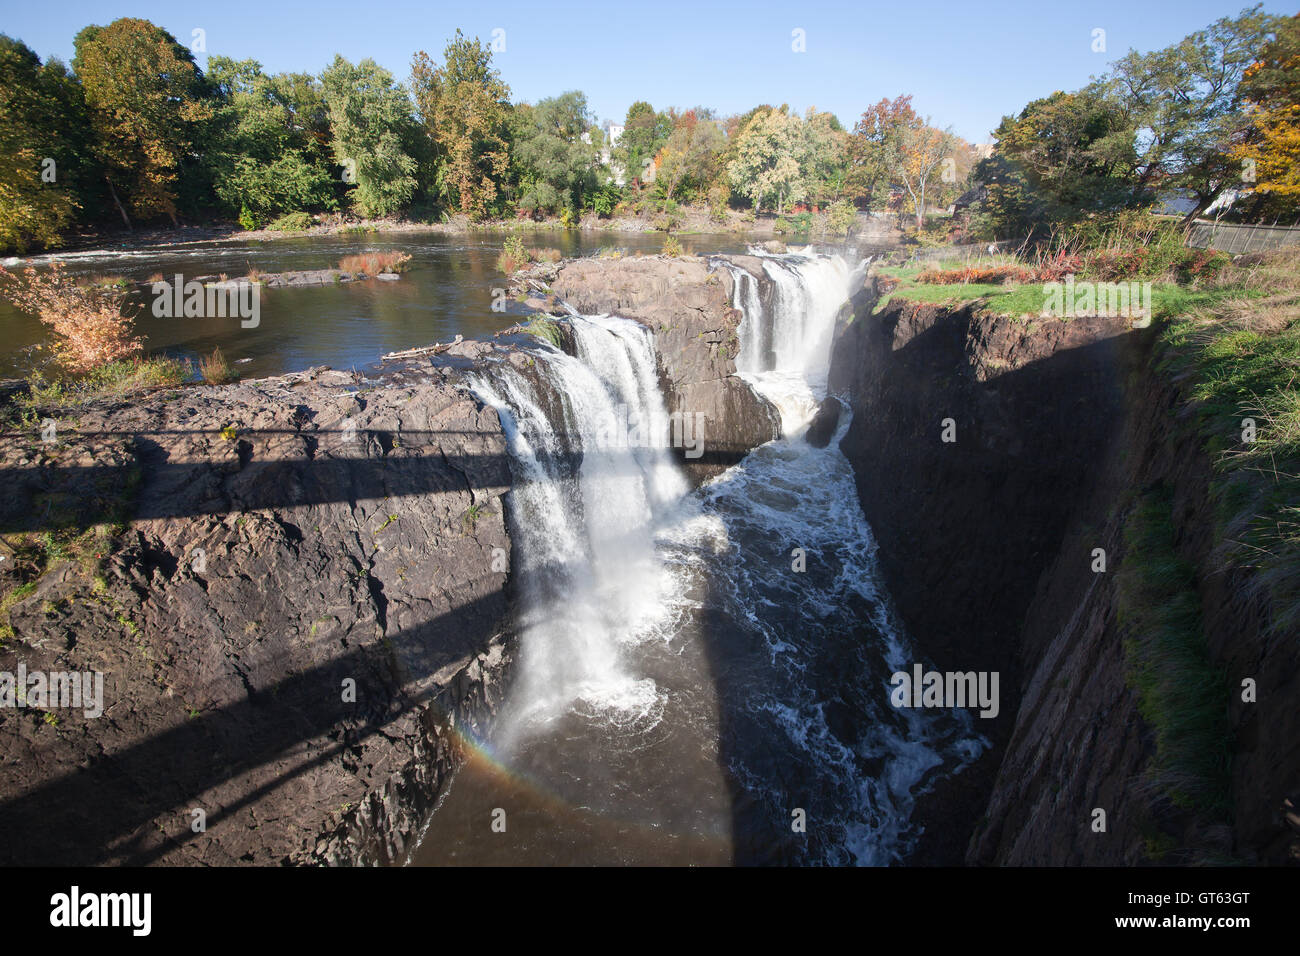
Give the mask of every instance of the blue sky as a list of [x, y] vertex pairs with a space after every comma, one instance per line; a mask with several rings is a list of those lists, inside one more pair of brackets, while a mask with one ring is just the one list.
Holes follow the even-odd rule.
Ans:
[[[145, 2], [5, 2], [0, 31], [23, 40], [41, 55], [71, 59], [74, 34], [83, 26], [132, 15], [157, 22], [188, 45], [195, 27], [205, 30], [207, 52], [260, 60], [268, 71], [318, 72], [339, 52], [353, 61], [369, 55], [405, 82], [412, 54], [422, 48], [437, 58], [456, 27], [489, 41], [495, 29], [504, 30], [505, 48], [495, 60], [515, 99], [535, 100], [571, 89], [582, 89], [599, 118], [621, 119], [631, 102], [645, 98], [657, 107], [707, 105], [726, 115], [764, 102], [833, 111], [849, 127], [864, 108], [882, 98], [911, 92], [916, 109], [971, 141], [985, 141], [1002, 116], [1053, 90], [1078, 88], [1130, 48], [1153, 50], [1249, 5], [1245, 0], [1089, 0], [992, 3], [948, 0], [717, 3], [650, 0], [597, 3], [533, 2], [327, 2], [292, 4], [231, 0], [215, 3]], [[1106, 52], [1092, 52], [1094, 28], [1105, 30]], [[804, 30], [806, 52], [792, 51], [794, 30]], [[1268, 2], [1269, 12], [1295, 14], [1295, 6]]]

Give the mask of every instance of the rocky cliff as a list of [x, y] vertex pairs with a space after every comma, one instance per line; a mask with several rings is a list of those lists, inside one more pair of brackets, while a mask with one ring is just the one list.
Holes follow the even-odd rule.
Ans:
[[99, 402], [56, 419], [53, 441], [43, 441], [35, 424], [0, 435], [0, 464], [8, 491], [0, 503], [8, 622], [0, 651], [0, 671], [103, 673], [103, 714], [36, 701], [0, 713], [0, 811], [3, 864], [208, 864], [390, 861], [401, 857], [463, 749], [462, 729], [482, 730], [502, 696], [512, 647], [507, 594], [509, 551], [502, 498], [511, 480], [498, 417], [461, 387], [457, 365], [481, 357], [487, 347], [468, 343], [447, 354], [398, 362], [372, 382], [325, 369], [237, 385], [164, 390], [126, 402]]
[[[1018, 320], [895, 300], [875, 313], [876, 292], [868, 287], [837, 331], [830, 386], [850, 403], [855, 417], [841, 446], [854, 464], [861, 503], [879, 542], [882, 573], [920, 654], [943, 670], [1001, 671], [1003, 715], [984, 729], [993, 746], [975, 766], [923, 795], [916, 816], [927, 830], [913, 862], [1040, 865], [1282, 861], [1287, 840], [1276, 809], [1300, 781], [1294, 717], [1285, 706], [1297, 692], [1297, 646], [1268, 635], [1266, 599], [1242, 570], [1225, 571], [1217, 552], [1210, 462], [1188, 422], [1191, 405], [1178, 382], [1157, 368], [1152, 332], [1132, 331], [1124, 319]], [[1159, 602], [1132, 582], [1154, 568], [1158, 579], [1173, 564], [1186, 569], [1179, 601], [1202, 612], [1207, 660], [1224, 717], [1222, 763], [1231, 759], [1229, 810], [1182, 799], [1168, 769], [1157, 768], [1161, 717], [1142, 707], [1141, 644], [1150, 638], [1145, 605]], [[1172, 529], [1168, 555], [1145, 555], [1137, 542], [1153, 495], [1165, 507]], [[1259, 705], [1243, 704], [1235, 690], [1245, 676], [1260, 679]], [[1096, 810], [1105, 810], [1106, 830], [1096, 831]]]
[[614, 259], [580, 259], [561, 267], [550, 289], [583, 313], [594, 314], [613, 313], [642, 322], [653, 331], [668, 413], [703, 414], [707, 430], [703, 457], [682, 463], [696, 484], [721, 472], [753, 448], [779, 434], [779, 414], [735, 374], [740, 313], [732, 307], [733, 281], [726, 269], [713, 269], [707, 260], [694, 257], [645, 257]]

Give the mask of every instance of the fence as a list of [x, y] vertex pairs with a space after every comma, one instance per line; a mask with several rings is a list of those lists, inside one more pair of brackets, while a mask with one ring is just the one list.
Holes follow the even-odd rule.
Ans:
[[1300, 228], [1292, 226], [1237, 224], [1197, 220], [1189, 231], [1187, 246], [1199, 248], [1206, 248], [1233, 254], [1259, 252], [1300, 244]]

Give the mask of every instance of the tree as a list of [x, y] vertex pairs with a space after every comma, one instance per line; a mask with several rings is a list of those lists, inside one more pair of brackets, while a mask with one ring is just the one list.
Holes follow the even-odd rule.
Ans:
[[1251, 173], [1259, 200], [1255, 213], [1262, 213], [1271, 204], [1273, 213], [1291, 215], [1300, 205], [1300, 14], [1278, 24], [1275, 38], [1263, 47], [1259, 59], [1243, 73], [1241, 92], [1250, 105], [1248, 112], [1250, 127], [1243, 139], [1232, 151], [1232, 157]]
[[332, 130], [332, 148], [337, 163], [344, 168], [344, 175], [357, 183], [350, 199], [363, 216], [371, 218], [389, 215], [403, 208], [411, 201], [417, 187], [416, 172], [418, 165], [412, 146], [416, 131], [411, 102], [405, 88], [395, 83], [392, 74], [368, 57], [355, 66], [338, 54], [331, 66], [321, 73], [321, 79]]
[[575, 213], [582, 208], [584, 195], [600, 186], [595, 171], [599, 152], [591, 137], [592, 122], [585, 94], [571, 90], [558, 97], [545, 99], [532, 106], [521, 104], [514, 109], [512, 126], [514, 174], [519, 208], [530, 213], [553, 213], [562, 209]]
[[925, 122], [904, 127], [901, 135], [898, 150], [896, 172], [910, 196], [915, 211], [917, 231], [923, 230], [927, 196], [940, 173], [941, 164], [952, 156], [956, 145], [956, 139], [950, 131], [936, 129]]
[[491, 66], [491, 49], [477, 39], [467, 40], [458, 29], [455, 38], [446, 45], [443, 66], [435, 66], [425, 52], [416, 53], [412, 66], [412, 86], [420, 119], [435, 150], [441, 199], [475, 220], [485, 218], [497, 208], [509, 167], [509, 88]]
[[1012, 236], [1035, 231], [1048, 223], [1071, 222], [1095, 213], [1112, 211], [1134, 205], [1150, 198], [1136, 176], [1140, 162], [1130, 119], [1104, 84], [1094, 83], [1075, 93], [1057, 92], [1028, 104], [1018, 115], [1004, 117], [995, 133], [995, 154], [977, 165], [976, 178], [986, 190], [981, 206], [989, 230], [996, 235]]
[[235, 61], [226, 57], [210, 56], [208, 77], [222, 98], [212, 125], [207, 160], [217, 196], [248, 225], [259, 226], [286, 212], [336, 207], [335, 182], [321, 136], [322, 126], [327, 129], [323, 94], [313, 78], [304, 74], [268, 76], [254, 60]]
[[104, 27], [88, 26], [76, 36], [73, 69], [82, 86], [95, 140], [95, 153], [105, 169], [106, 182], [128, 228], [132, 225], [126, 207], [142, 218], [166, 213], [176, 223], [176, 187], [183, 161], [193, 152], [202, 124], [212, 116], [212, 92], [189, 51], [164, 30], [144, 19], [121, 18]]
[[849, 136], [834, 114], [809, 108], [801, 128], [803, 136], [800, 159], [810, 200], [819, 203], [830, 203], [843, 195], [847, 186], [847, 166], [849, 146]]
[[884, 98], [864, 112], [855, 127], [847, 146], [846, 192], [870, 208], [881, 203], [887, 196], [896, 169], [903, 130], [919, 120], [911, 105], [911, 96], [899, 96], [892, 101]]
[[629, 182], [639, 183], [643, 168], [659, 151], [671, 134], [673, 125], [669, 115], [656, 112], [650, 102], [638, 101], [630, 106], [626, 115], [623, 132], [610, 158], [623, 168]]
[[1141, 157], [1139, 186], [1159, 185], [1187, 190], [1196, 202], [1184, 221], [1196, 219], [1230, 184], [1241, 182], [1240, 167], [1231, 157], [1234, 145], [1247, 135], [1250, 119], [1242, 109], [1240, 84], [1248, 67], [1259, 59], [1270, 35], [1280, 21], [1257, 6], [1243, 12], [1236, 20], [1224, 18], [1168, 48], [1145, 55], [1132, 51], [1119, 61], [1108, 79], [1109, 88], [1129, 118], [1130, 128]]
[[690, 110], [680, 116], [674, 130], [656, 156], [657, 165], [655, 183], [665, 201], [672, 200], [680, 187], [686, 186], [694, 195], [704, 191], [718, 174], [718, 159], [725, 144], [725, 135], [714, 120], [701, 118], [696, 110]]
[[81, 91], [57, 60], [42, 65], [36, 54], [20, 42], [0, 34], [0, 249], [23, 251], [34, 242], [46, 246], [58, 245], [61, 233], [72, 221], [83, 204], [76, 188], [79, 173], [86, 165], [85, 145], [76, 134], [85, 128]]
[[733, 189], [751, 199], [758, 211], [765, 202], [773, 202], [778, 213], [784, 212], [786, 201], [800, 201], [808, 192], [799, 160], [802, 150], [802, 124], [797, 115], [791, 116], [786, 109], [770, 109], [753, 116], [744, 127], [737, 141], [734, 157], [727, 166], [728, 179]]

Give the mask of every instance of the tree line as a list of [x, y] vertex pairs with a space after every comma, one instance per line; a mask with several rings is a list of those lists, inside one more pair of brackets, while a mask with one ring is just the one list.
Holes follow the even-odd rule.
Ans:
[[991, 151], [965, 142], [914, 110], [909, 96], [880, 99], [848, 129], [832, 113], [766, 105], [726, 118], [705, 107], [659, 110], [642, 100], [629, 107], [616, 142], [597, 123], [582, 92], [571, 91], [533, 103], [514, 102], [486, 44], [457, 32], [438, 59], [418, 51], [405, 84], [369, 58], [355, 64], [338, 55], [321, 73], [266, 73], [258, 62], [213, 55], [201, 71], [190, 49], [148, 20], [125, 18], [78, 32], [71, 64], [42, 60], [22, 42], [0, 34], [0, 248], [56, 247], [72, 230], [119, 221], [123, 226], [188, 219], [235, 219], [246, 228], [311, 222], [309, 213], [353, 212], [363, 217], [559, 218], [568, 225], [582, 215], [650, 214], [660, 228], [673, 228], [680, 205], [704, 207], [720, 222], [734, 209], [757, 213], [825, 206], [844, 231], [859, 209], [906, 211], [922, 231], [927, 213], [966, 198], [962, 229], [969, 238], [1002, 238], [1149, 202], [1160, 192], [1181, 188], [1194, 198], [1196, 216], [1236, 184], [1252, 188], [1253, 213], [1279, 215], [1295, 209], [1300, 192], [1300, 95], [1297, 91], [1298, 19], [1269, 16], [1257, 6], [1152, 54], [1129, 53], [1107, 74], [1078, 91], [1038, 99], [999, 125]]

